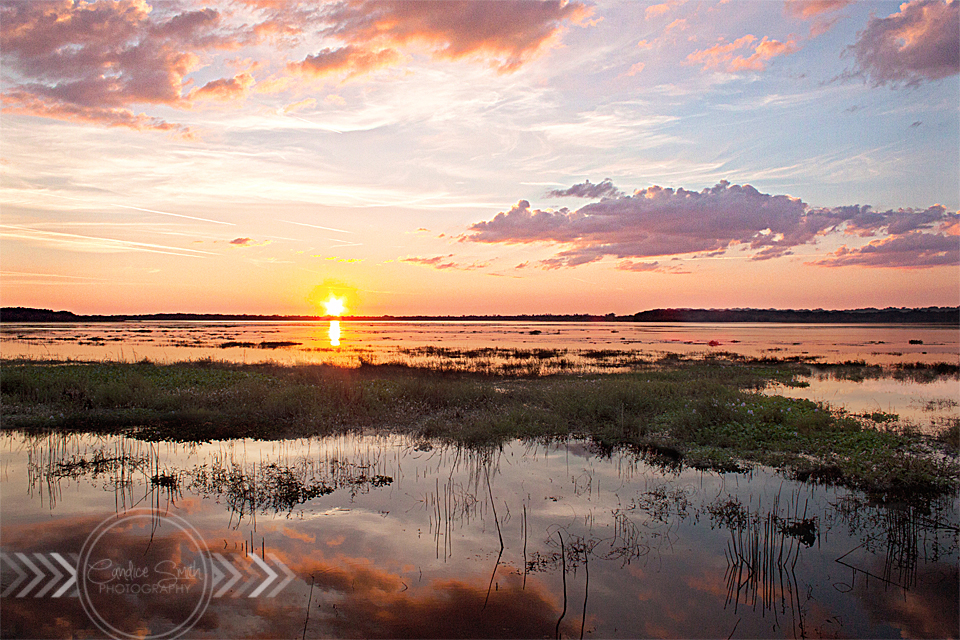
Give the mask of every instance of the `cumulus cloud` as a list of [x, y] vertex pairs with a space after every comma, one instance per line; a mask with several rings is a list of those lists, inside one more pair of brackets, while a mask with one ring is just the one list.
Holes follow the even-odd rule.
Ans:
[[913, 231], [906, 234], [872, 241], [864, 247], [854, 248], [842, 247], [821, 260], [807, 263], [811, 265], [829, 267], [858, 266], [888, 268], [920, 268], [940, 266], [960, 266], [960, 238], [943, 234], [933, 234]]
[[449, 0], [442, 2], [418, 0], [370, 0], [366, 1], [336, 3], [324, 12], [323, 18], [328, 25], [325, 33], [352, 44], [368, 43], [385, 47], [396, 47], [414, 43], [426, 45], [434, 56], [450, 59], [477, 57], [487, 60], [502, 71], [514, 71], [556, 38], [567, 23], [581, 23], [592, 15], [592, 10], [581, 2], [508, 0], [493, 2], [465, 0]]
[[914, 0], [900, 5], [900, 11], [884, 18], [872, 17], [849, 50], [855, 57], [855, 70], [851, 75], [869, 78], [876, 85], [915, 85], [960, 73], [960, 0]]
[[[959, 214], [949, 212], [939, 204], [924, 210], [903, 209], [878, 212], [867, 206], [856, 205], [832, 208], [813, 208], [791, 196], [763, 194], [750, 185], [734, 185], [722, 180], [717, 186], [699, 192], [655, 186], [639, 190], [632, 195], [604, 199], [576, 209], [543, 210], [532, 208], [529, 201], [521, 200], [507, 212], [498, 213], [493, 219], [473, 224], [461, 240], [488, 243], [525, 244], [539, 243], [557, 245], [561, 249], [554, 256], [539, 263], [542, 268], [572, 267], [601, 260], [607, 256], [628, 260], [687, 254], [720, 254], [734, 246], [745, 248], [752, 260], [766, 260], [790, 255], [796, 247], [813, 243], [830, 232], [842, 232], [863, 237], [879, 236], [900, 237], [912, 233], [946, 232], [957, 227]], [[649, 263], [623, 262], [624, 270], [651, 270]], [[926, 258], [919, 256], [919, 266], [925, 266]]]
[[48, 117], [139, 129], [182, 130], [176, 125], [170, 125], [159, 119], [136, 115], [130, 108], [138, 104], [188, 106], [188, 101], [182, 93], [186, 75], [198, 67], [200, 52], [237, 47], [236, 36], [223, 29], [219, 12], [209, 8], [178, 13], [152, 12], [150, 6], [139, 0], [88, 3], [69, 0], [9, 3], [0, 6], [0, 39], [6, 66], [15, 83], [7, 92], [12, 111]]
[[424, 2], [419, 0], [329, 2], [233, 0], [223, 12], [207, 7], [189, 8], [190, 2], [151, 5], [147, 0], [46, 0], [0, 4], [0, 48], [3, 52], [5, 78], [4, 111], [141, 130], [171, 131], [189, 137], [190, 129], [140, 112], [146, 105], [188, 109], [199, 100], [239, 100], [252, 89], [264, 92], [282, 91], [296, 82], [294, 77], [279, 74], [258, 84], [251, 72], [261, 64], [254, 60], [244, 72], [194, 87], [192, 74], [203, 71], [217, 52], [257, 44], [277, 44], [279, 56], [292, 45], [319, 35], [325, 48], [287, 63], [286, 72], [296, 76], [352, 78], [404, 62], [410, 47], [438, 59], [476, 59], [505, 73], [515, 70], [553, 43], [569, 24], [585, 24], [593, 9], [578, 1], [529, 2], [525, 0]]
[[611, 179], [606, 179], [598, 184], [594, 184], [587, 180], [582, 183], [576, 184], [567, 189], [557, 190], [552, 190], [547, 193], [547, 197], [578, 197], [585, 198], [620, 197], [624, 194], [612, 184]]
[[722, 40], [717, 44], [707, 49], [695, 51], [687, 56], [686, 60], [688, 64], [700, 64], [704, 70], [714, 70], [732, 73], [747, 71], [761, 71], [765, 70], [767, 62], [775, 57], [792, 54], [798, 50], [796, 43], [793, 39], [785, 43], [764, 37], [758, 43], [755, 36], [748, 34], [732, 42], [726, 42]]

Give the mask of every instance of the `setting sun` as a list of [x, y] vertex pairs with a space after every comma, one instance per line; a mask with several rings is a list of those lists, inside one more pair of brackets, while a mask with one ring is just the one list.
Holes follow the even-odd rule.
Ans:
[[343, 299], [335, 297], [331, 295], [327, 300], [322, 303], [324, 308], [325, 314], [329, 316], [342, 316], [346, 308]]

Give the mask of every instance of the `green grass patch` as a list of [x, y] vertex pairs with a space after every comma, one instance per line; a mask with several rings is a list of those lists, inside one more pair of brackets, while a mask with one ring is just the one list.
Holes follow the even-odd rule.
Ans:
[[891, 421], [889, 414], [853, 416], [807, 401], [758, 393], [770, 383], [795, 384], [797, 370], [785, 363], [758, 363], [714, 358], [705, 360], [664, 360], [630, 373], [552, 376], [528, 379], [419, 369], [397, 365], [367, 365], [351, 369], [320, 365], [240, 365], [206, 361], [174, 364], [5, 361], [0, 369], [4, 429], [127, 432], [142, 438], [193, 441], [248, 437], [267, 439], [335, 433], [352, 429], [381, 429], [470, 446], [492, 446], [514, 438], [579, 437], [593, 441], [600, 449], [631, 448], [658, 464], [736, 471], [755, 463], [772, 465], [801, 480], [835, 483], [885, 495], [920, 491], [949, 492], [959, 485], [955, 423], [938, 441], [913, 432], [874, 428]]

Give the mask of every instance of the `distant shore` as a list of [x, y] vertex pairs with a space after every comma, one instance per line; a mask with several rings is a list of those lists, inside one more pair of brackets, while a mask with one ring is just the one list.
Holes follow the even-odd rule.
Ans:
[[67, 311], [18, 307], [3, 307], [0, 311], [0, 323], [58, 323], [200, 321], [279, 322], [342, 320], [347, 321], [402, 321], [517, 322], [643, 322], [666, 323], [765, 323], [860, 324], [943, 324], [960, 326], [960, 307], [886, 308], [865, 308], [844, 310], [716, 309], [654, 309], [629, 315], [555, 314], [493, 315], [469, 315], [351, 316], [335, 317], [319, 315], [271, 315], [168, 313], [104, 315], [82, 315]]

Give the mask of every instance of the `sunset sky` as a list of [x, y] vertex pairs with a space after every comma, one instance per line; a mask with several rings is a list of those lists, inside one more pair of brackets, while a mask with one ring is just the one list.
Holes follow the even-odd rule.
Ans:
[[412, 1], [276, 2], [264, 0], [0, 1], [3, 112], [0, 133], [0, 303], [90, 313], [321, 313], [318, 304], [332, 292], [347, 299], [347, 314], [631, 313], [658, 307], [838, 308], [960, 305], [960, 1], [743, 0], [642, 2]]

